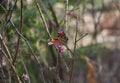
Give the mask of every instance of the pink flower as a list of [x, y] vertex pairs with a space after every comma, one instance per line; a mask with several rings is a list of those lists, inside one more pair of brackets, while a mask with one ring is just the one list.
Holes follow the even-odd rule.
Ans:
[[23, 79], [27, 81], [28, 79], [29, 81], [29, 75], [27, 74], [23, 74]]
[[73, 16], [74, 14], [73, 10], [70, 10], [68, 13], [69, 16]]
[[61, 47], [60, 49], [60, 53], [63, 54], [64, 52], [64, 48]]
[[61, 44], [55, 40], [52, 40], [52, 41], [47, 44], [50, 45], [55, 45], [55, 46], [59, 51], [61, 54], [65, 51], [64, 50], [62, 47], [62, 44]]
[[59, 43], [55, 44], [55, 47], [59, 49], [61, 48], [61, 44], [58, 42]]
[[54, 46], [58, 49], [61, 54], [65, 53], [64, 52], [64, 49], [61, 44], [59, 44], [59, 43]]

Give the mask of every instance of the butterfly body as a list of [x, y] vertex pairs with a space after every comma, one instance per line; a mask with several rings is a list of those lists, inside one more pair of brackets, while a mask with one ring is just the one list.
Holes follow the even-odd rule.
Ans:
[[62, 30], [58, 32], [57, 37], [56, 39], [50, 40], [52, 41], [47, 44], [50, 44], [56, 45], [59, 44], [63, 45], [67, 44], [68, 38], [64, 32], [63, 30]]

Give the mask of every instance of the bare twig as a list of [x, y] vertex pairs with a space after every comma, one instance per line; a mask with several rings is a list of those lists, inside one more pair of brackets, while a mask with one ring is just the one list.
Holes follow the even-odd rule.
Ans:
[[86, 33], [81, 36], [83, 37], [80, 37], [80, 38], [76, 40], [76, 42], [80, 41], [82, 38], [88, 35], [88, 33]]
[[[22, 15], [23, 11], [23, 1], [21, 0], [21, 4], [20, 17], [20, 27], [19, 32], [21, 33], [22, 32], [23, 20], [23, 13]], [[13, 60], [13, 65], [14, 65], [16, 60], [19, 49], [20, 43], [20, 35], [18, 35], [17, 46], [15, 54]]]
[[22, 83], [19, 77], [13, 64], [12, 63], [12, 62], [8, 57], [6, 53], [2, 50], [2, 52], [6, 59], [9, 63], [12, 70], [14, 72], [17, 83]]
[[11, 81], [12, 76], [10, 71], [9, 64], [7, 64], [7, 67], [9, 78], [8, 77], [9, 83], [11, 83], [12, 79]]
[[[79, 20], [77, 15], [76, 22], [76, 29], [75, 36], [74, 47], [72, 59], [75, 55], [76, 48], [77, 42], [77, 36], [78, 30], [78, 26]], [[69, 75], [70, 74], [68, 79], [68, 83], [72, 83], [73, 81], [73, 77], [72, 79], [74, 70], [74, 65], [75, 63], [73, 59], [71, 63], [70, 65], [71, 65], [70, 71]]]
[[4, 41], [2, 36], [1, 35], [0, 33], [0, 40], [2, 43], [3, 48], [4, 48], [6, 53], [7, 53], [8, 58], [12, 61], [11, 55], [7, 46]]
[[29, 74], [26, 66], [21, 56], [21, 59], [20, 59], [23, 66], [27, 75], [29, 76], [28, 83], [31, 83]]
[[47, 32], [49, 37], [51, 38], [49, 39], [53, 39], [50, 33], [46, 22], [44, 16], [42, 12], [42, 10], [37, 0], [35, 0], [37, 8], [38, 8], [39, 12], [43, 22], [46, 29], [46, 33]]
[[4, 83], [6, 83], [7, 78], [6, 77], [3, 69], [3, 65], [0, 61], [0, 69], [1, 77], [1, 81]]
[[51, 4], [50, 0], [48, 0], [48, 4], [52, 13], [54, 20], [56, 24], [56, 28], [59, 28], [60, 27], [55, 13]]
[[[28, 47], [29, 48], [32, 55], [37, 63], [39, 67], [42, 68], [42, 67], [39, 60], [38, 59], [33, 50], [31, 46], [25, 37], [18, 31], [16, 27], [10, 19], [10, 22], [12, 26], [20, 37], [25, 41]], [[45, 83], [44, 74], [43, 76], [43, 71], [40, 69], [40, 72], [42, 76], [43, 83]]]

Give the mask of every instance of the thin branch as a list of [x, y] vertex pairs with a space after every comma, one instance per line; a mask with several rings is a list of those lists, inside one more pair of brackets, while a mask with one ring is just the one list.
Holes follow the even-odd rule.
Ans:
[[56, 28], [59, 28], [60, 27], [55, 13], [51, 4], [50, 0], [48, 0], [48, 4], [52, 13], [54, 20], [56, 24]]
[[21, 56], [21, 59], [20, 59], [23, 66], [27, 75], [29, 76], [28, 83], [31, 83], [29, 74], [26, 66]]
[[37, 0], [35, 0], [37, 8], [38, 8], [39, 12], [43, 22], [46, 29], [46, 33], [47, 31], [49, 38], [50, 36], [51, 41], [53, 39], [50, 33], [48, 28], [47, 23], [45, 20], [44, 16], [42, 12], [42, 10]]
[[[79, 20], [77, 15], [76, 22], [76, 27], [75, 36], [74, 47], [72, 59], [75, 55], [76, 48], [77, 42], [77, 36], [78, 30], [78, 26]], [[73, 77], [74, 67], [75, 63], [73, 59], [71, 63], [70, 65], [71, 65], [69, 74], [68, 83], [72, 83], [73, 82], [73, 78], [71, 77]]]
[[[29, 48], [32, 55], [37, 63], [39, 67], [42, 68], [42, 67], [39, 60], [38, 59], [33, 50], [31, 46], [25, 37], [18, 31], [16, 27], [10, 19], [10, 22], [12, 26], [20, 37], [25, 41], [28, 47]], [[40, 69], [40, 72], [42, 76], [42, 79], [43, 83], [46, 83], [44, 78], [43, 71]]]
[[[22, 32], [23, 20], [23, 1], [21, 0], [21, 4], [20, 17], [20, 27], [19, 32], [21, 33]], [[13, 60], [13, 65], [14, 65], [17, 58], [17, 55], [19, 51], [20, 41], [20, 35], [18, 35], [17, 46], [15, 54]]]
[[82, 38], [88, 35], [88, 33], [86, 33], [81, 36], [83, 37], [80, 37], [80, 38], [76, 40], [76, 42], [80, 41]]
[[6, 65], [7, 69], [9, 78], [8, 79], [9, 83], [11, 83], [11, 80], [12, 76], [10, 71], [9, 64], [7, 64], [7, 67]]
[[15, 75], [15, 77], [17, 81], [17, 83], [22, 83], [19, 77], [13, 64], [12, 63], [12, 62], [4, 51], [2, 49], [2, 52], [6, 59], [9, 63], [11, 68]]
[[12, 58], [8, 48], [6, 44], [5, 45], [5, 41], [4, 41], [2, 36], [1, 35], [0, 33], [0, 40], [2, 43], [3, 48], [4, 48], [6, 53], [7, 53], [8, 58], [12, 61]]
[[48, 20], [52, 21], [52, 19], [50, 15], [49, 16], [48, 11], [44, 4], [42, 0], [35, 0], [36, 3], [41, 6], [42, 10], [45, 14], [48, 19]]
[[[18, 0], [15, 0], [13, 7], [9, 10], [12, 10], [8, 12], [10, 13], [7, 15], [9, 15], [7, 20], [5, 24], [6, 25], [10, 20], [12, 16], [13, 10], [14, 10]], [[6, 12], [6, 11], [5, 10], [5, 12]]]
[[[6, 79], [3, 78], [6, 78], [3, 68], [2, 59], [1, 60], [2, 56], [0, 54], [0, 60], [1, 58], [0, 65], [0, 70], [2, 81], [4, 83], [6, 83]], [[0, 51], [1, 51], [1, 50], [0, 49]]]

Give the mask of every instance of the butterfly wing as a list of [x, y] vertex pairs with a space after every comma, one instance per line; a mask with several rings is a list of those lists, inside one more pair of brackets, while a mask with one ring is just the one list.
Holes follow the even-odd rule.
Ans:
[[66, 44], [68, 40], [68, 37], [66, 35], [63, 30], [62, 30], [58, 32], [57, 38], [61, 44]]
[[47, 44], [50, 45], [57, 45], [59, 43], [58, 39], [54, 39], [52, 40]]
[[57, 37], [57, 38], [52, 40], [47, 44], [50, 45], [59, 45], [63, 44], [63, 45], [67, 44], [68, 38], [64, 32], [63, 30], [62, 30], [58, 32]]

